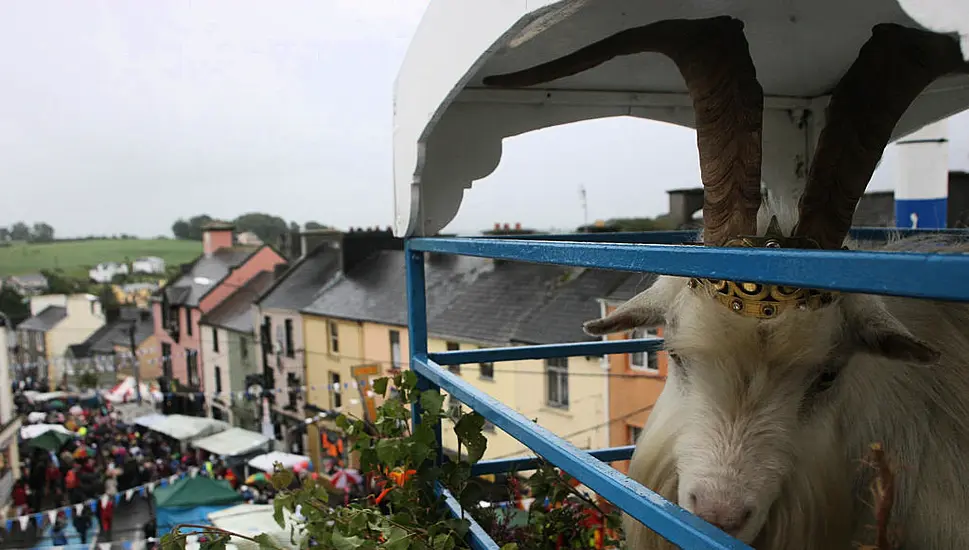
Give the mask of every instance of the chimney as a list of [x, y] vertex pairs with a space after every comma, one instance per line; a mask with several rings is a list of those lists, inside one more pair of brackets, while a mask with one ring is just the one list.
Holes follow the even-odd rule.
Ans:
[[330, 243], [334, 248], [338, 247], [343, 238], [343, 233], [334, 229], [316, 229], [314, 230], [306, 230], [299, 234], [301, 253], [300, 257], [305, 257], [324, 243]]
[[515, 230], [518, 231], [522, 230], [522, 225], [520, 222], [516, 222], [515, 225]]
[[378, 229], [374, 230], [364, 230], [352, 231], [342, 235], [341, 252], [341, 271], [345, 274], [377, 252], [387, 250], [404, 250], [404, 240], [393, 236], [392, 229], [382, 230]]
[[210, 256], [219, 249], [231, 247], [233, 243], [233, 236], [234, 226], [230, 223], [218, 221], [214, 221], [207, 224], [202, 227], [203, 239], [203, 252], [206, 256]]
[[277, 280], [281, 278], [286, 272], [289, 268], [289, 264], [285, 263], [279, 263], [274, 266], [273, 275], [273, 280]]

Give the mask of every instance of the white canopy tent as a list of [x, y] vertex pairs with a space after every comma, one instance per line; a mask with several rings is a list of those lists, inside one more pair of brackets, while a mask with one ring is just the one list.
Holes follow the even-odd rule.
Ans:
[[209, 418], [192, 417], [183, 415], [171, 415], [149, 426], [150, 430], [166, 435], [174, 439], [184, 442], [206, 437], [226, 430], [230, 426], [225, 422]]
[[33, 439], [49, 431], [55, 431], [70, 435], [77, 435], [60, 425], [54, 424], [32, 424], [21, 427], [20, 436], [24, 439]]
[[278, 462], [282, 464], [284, 468], [292, 468], [300, 464], [309, 462], [309, 457], [277, 451], [273, 451], [269, 453], [255, 457], [248, 461], [248, 466], [266, 472], [274, 472], [274, 463]]
[[[395, 232], [399, 236], [434, 235], [455, 217], [466, 189], [495, 170], [502, 155], [502, 139], [544, 128], [585, 120], [629, 116], [694, 127], [693, 104], [675, 64], [662, 54], [646, 53], [617, 57], [590, 69], [542, 84], [515, 87], [486, 86], [483, 78], [520, 71], [558, 58], [624, 30], [670, 19], [696, 19], [725, 15], [741, 19], [764, 97], [762, 180], [772, 194], [798, 197], [806, 182], [805, 160], [813, 157], [830, 92], [851, 65], [876, 24], [889, 23], [959, 35], [964, 55], [969, 58], [969, 5], [961, 0], [854, 0], [850, 10], [835, 0], [798, 0], [776, 3], [759, 0], [726, 0], [719, 2], [663, 2], [636, 0], [597, 2], [587, 0], [469, 1], [431, 0], [410, 46], [396, 81], [394, 128]], [[923, 91], [894, 128], [893, 140], [929, 124], [969, 108], [969, 74], [943, 76]]]
[[[209, 514], [208, 518], [215, 527], [243, 535], [253, 537], [260, 534], [267, 534], [275, 541], [280, 548], [288, 548], [292, 546], [290, 542], [290, 527], [294, 525], [296, 519], [289, 511], [284, 511], [285, 528], [280, 528], [273, 518], [273, 505], [240, 504]], [[258, 549], [259, 544], [236, 537], [230, 542], [241, 550]]]
[[138, 417], [133, 420], [134, 424], [145, 427], [150, 429], [155, 425], [163, 421], [167, 418], [166, 415], [160, 414], [149, 414], [142, 416]]
[[150, 387], [147, 383], [136, 384], [135, 378], [129, 376], [112, 388], [113, 389], [103, 391], [102, 395], [108, 401], [114, 403], [123, 403], [136, 401], [138, 394], [135, 387], [140, 388], [141, 397], [143, 402], [161, 402], [163, 399], [163, 395], [156, 384]]
[[219, 456], [230, 457], [244, 455], [262, 449], [267, 450], [271, 445], [272, 440], [263, 434], [233, 427], [222, 432], [193, 441], [191, 445]]

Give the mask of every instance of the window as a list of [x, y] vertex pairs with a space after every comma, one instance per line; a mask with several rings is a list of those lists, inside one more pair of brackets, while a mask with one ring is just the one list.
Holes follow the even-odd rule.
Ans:
[[[658, 352], [637, 352], [630, 354], [630, 367], [635, 370], [639, 370], [649, 372], [658, 372], [659, 370], [657, 355]], [[635, 329], [632, 334], [632, 339], [637, 339], [657, 337], [658, 335], [655, 329], [643, 330], [645, 329]]]
[[295, 357], [294, 341], [293, 328], [293, 323], [292, 319], [286, 319], [284, 323], [285, 327], [285, 352], [286, 356], [291, 358]]
[[329, 379], [330, 385], [329, 390], [331, 409], [338, 409], [342, 407], [341, 380], [340, 374], [331, 371], [329, 375]]
[[390, 330], [389, 333], [390, 345], [391, 367], [394, 370], [399, 370], [401, 366], [400, 332], [396, 330]]
[[628, 444], [635, 445], [638, 441], [643, 429], [642, 427], [635, 426], [631, 425], [627, 425], [628, 435]]
[[173, 377], [173, 373], [171, 357], [171, 345], [167, 343], [162, 343], [161, 347], [162, 351], [162, 358], [161, 356], [163, 376], [171, 380]]
[[554, 407], [567, 408], [569, 404], [568, 371], [568, 358], [551, 358], [546, 360], [545, 371], [546, 369], [547, 386], [546, 390], [547, 404]]
[[189, 337], [193, 335], [193, 326], [191, 315], [191, 308], [185, 308], [185, 315], [186, 333]]
[[335, 354], [339, 353], [339, 329], [337, 323], [334, 321], [328, 321], [329, 339], [329, 349], [330, 353]]
[[270, 316], [264, 316], [263, 323], [260, 330], [261, 332], [260, 339], [264, 357], [272, 353], [271, 330], [272, 325]]
[[[455, 342], [447, 342], [446, 345], [447, 351], [460, 351], [460, 344]], [[461, 365], [449, 365], [448, 370], [453, 373], [459, 375], [461, 374]]]
[[494, 379], [494, 363], [490, 362], [485, 363], [479, 363], [479, 375], [481, 379], [492, 380]]
[[214, 327], [212, 329], [212, 338], [213, 342], [212, 347], [213, 352], [219, 353], [219, 348], [218, 329]]
[[219, 395], [222, 391], [222, 378], [221, 367], [214, 367], [215, 381], [215, 393]]
[[186, 350], [187, 367], [189, 380], [189, 385], [193, 387], [198, 387], [200, 384], [198, 369], [198, 358], [196, 350]]
[[240, 356], [242, 361], [248, 361], [249, 354], [247, 337], [243, 336], [239, 337], [240, 352]]
[[447, 412], [448, 416], [455, 420], [459, 418], [461, 414], [462, 410], [462, 406], [461, 402], [452, 395], [448, 397]]
[[289, 388], [288, 394], [289, 402], [288, 408], [294, 411], [298, 409], [299, 390], [300, 384], [298, 379], [294, 373], [287, 373], [287, 384]]

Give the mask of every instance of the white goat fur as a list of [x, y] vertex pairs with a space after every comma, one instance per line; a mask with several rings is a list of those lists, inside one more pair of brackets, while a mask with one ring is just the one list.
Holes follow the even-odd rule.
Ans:
[[[738, 537], [759, 549], [848, 549], [874, 540], [872, 470], [863, 464], [872, 442], [881, 442], [896, 471], [897, 492], [891, 518], [902, 549], [969, 548], [969, 469], [969, 307], [961, 304], [850, 294], [817, 311], [789, 311], [765, 322], [736, 315], [699, 290], [689, 289], [684, 278], [661, 277], [653, 286], [620, 308], [637, 312], [637, 319], [666, 322], [667, 348], [682, 359], [682, 366], [671, 359], [666, 385], [647, 422], [631, 461], [630, 477], [690, 510], [685, 485], [700, 483], [724, 492], [740, 492], [755, 509], [754, 515]], [[845, 349], [846, 341], [878, 339], [885, 331], [922, 343], [941, 353], [930, 365], [888, 358], [858, 344]], [[846, 362], [831, 387], [803, 411], [805, 394], [823, 365], [818, 364], [836, 348]], [[638, 522], [626, 516], [624, 529], [630, 550], [674, 547]], [[967, 252], [969, 246], [921, 238], [897, 240], [881, 248], [900, 251]], [[786, 235], [793, 226], [791, 212], [776, 212], [776, 205], [766, 205], [759, 217], [761, 235], [766, 228], [768, 208], [777, 213]]]

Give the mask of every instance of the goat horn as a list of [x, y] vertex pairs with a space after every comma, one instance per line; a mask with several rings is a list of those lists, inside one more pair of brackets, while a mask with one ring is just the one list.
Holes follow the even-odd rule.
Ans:
[[756, 234], [756, 217], [761, 201], [760, 183], [761, 179], [763, 91], [758, 82], [741, 21], [725, 16], [696, 20], [667, 20], [623, 31], [555, 60], [517, 72], [486, 77], [483, 82], [486, 86], [507, 87], [524, 87], [547, 82], [583, 72], [618, 56], [650, 52], [665, 54], [677, 65], [693, 101], [702, 182], [704, 189], [704, 244], [720, 246], [734, 236]]
[[821, 248], [836, 249], [841, 247], [849, 231], [856, 206], [864, 192], [898, 121], [917, 96], [933, 81], [964, 66], [958, 42], [947, 36], [891, 24], [879, 24], [872, 29], [872, 35], [862, 47], [857, 58], [832, 92], [826, 112], [826, 123], [820, 136], [804, 192], [799, 203], [799, 221], [793, 233], [795, 237], [810, 237], [817, 241]]

